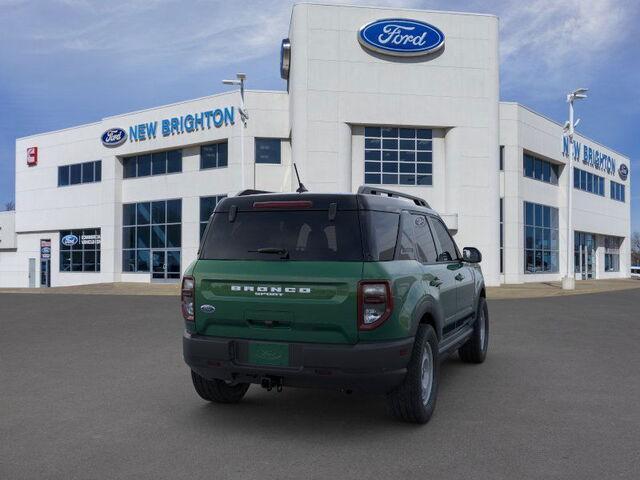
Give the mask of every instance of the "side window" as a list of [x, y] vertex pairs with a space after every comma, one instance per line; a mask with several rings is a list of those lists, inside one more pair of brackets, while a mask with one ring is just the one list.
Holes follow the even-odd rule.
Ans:
[[427, 221], [426, 217], [422, 215], [412, 215], [413, 228], [418, 260], [423, 263], [431, 263], [436, 261], [437, 257], [436, 247]]
[[431, 218], [430, 223], [435, 237], [439, 245], [437, 261], [442, 262], [457, 260], [459, 259], [458, 251], [454, 242], [448, 231], [442, 222], [437, 219]]
[[416, 258], [413, 239], [414, 235], [413, 226], [414, 216], [406, 212], [401, 215], [402, 221], [402, 227], [400, 231], [399, 246], [397, 257], [398, 260], [415, 260]]

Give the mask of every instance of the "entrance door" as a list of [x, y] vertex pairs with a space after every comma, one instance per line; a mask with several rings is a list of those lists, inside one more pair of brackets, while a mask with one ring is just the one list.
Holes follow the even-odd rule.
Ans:
[[180, 261], [180, 251], [168, 250], [152, 250], [152, 279], [156, 281], [175, 281], [180, 279], [181, 266]]
[[575, 235], [575, 266], [576, 278], [580, 280], [590, 279], [594, 278], [595, 262], [595, 235], [590, 233], [576, 232]]
[[41, 260], [40, 273], [40, 287], [50, 287], [50, 281], [51, 283], [50, 274], [50, 260]]

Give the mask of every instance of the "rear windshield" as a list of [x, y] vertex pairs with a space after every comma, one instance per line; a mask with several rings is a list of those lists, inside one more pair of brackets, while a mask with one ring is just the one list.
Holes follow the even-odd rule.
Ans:
[[238, 211], [234, 221], [230, 223], [227, 211], [214, 214], [212, 222], [203, 244], [200, 258], [204, 260], [271, 260], [280, 261], [284, 258], [293, 261], [363, 261], [363, 251], [357, 211], [338, 211], [335, 219], [329, 220], [328, 211]]

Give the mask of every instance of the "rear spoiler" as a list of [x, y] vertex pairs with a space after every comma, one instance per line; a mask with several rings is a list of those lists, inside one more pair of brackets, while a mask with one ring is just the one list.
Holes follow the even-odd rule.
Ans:
[[360, 186], [357, 192], [359, 194], [364, 194], [384, 196], [395, 198], [401, 198], [409, 200], [416, 204], [418, 206], [429, 208], [431, 208], [430, 206], [424, 199], [407, 194], [391, 190], [384, 189], [380, 188], [363, 185], [364, 186]]

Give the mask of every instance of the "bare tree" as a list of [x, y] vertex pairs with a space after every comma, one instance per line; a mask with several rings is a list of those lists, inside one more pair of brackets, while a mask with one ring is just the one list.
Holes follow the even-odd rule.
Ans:
[[11, 211], [15, 210], [15, 203], [14, 201], [10, 201], [6, 203], [5, 204], [5, 210], [7, 211]]
[[631, 257], [632, 265], [640, 265], [640, 232], [637, 231], [632, 233], [631, 240]]

